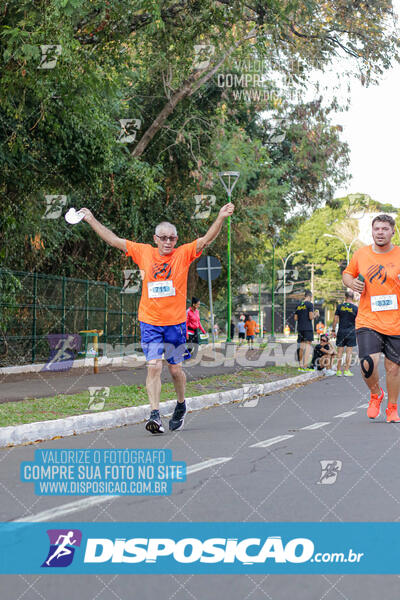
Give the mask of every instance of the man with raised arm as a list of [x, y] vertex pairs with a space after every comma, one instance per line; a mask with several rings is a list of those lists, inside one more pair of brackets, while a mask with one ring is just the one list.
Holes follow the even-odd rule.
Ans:
[[139, 307], [139, 319], [141, 330], [141, 343], [147, 362], [148, 371], [146, 385], [151, 411], [150, 417], [146, 424], [146, 429], [154, 434], [165, 433], [159, 411], [161, 384], [162, 358], [164, 353], [177, 395], [177, 404], [168, 425], [171, 431], [182, 430], [184, 423], [184, 418], [186, 411], [185, 396], [186, 376], [182, 368], [184, 358], [186, 339], [186, 311], [187, 277], [190, 264], [201, 255], [203, 249], [214, 241], [220, 233], [224, 220], [234, 213], [234, 205], [230, 202], [221, 208], [218, 216], [205, 235], [192, 242], [175, 248], [178, 238], [176, 227], [172, 224], [164, 221], [158, 224], [153, 237], [155, 245], [138, 243], [120, 238], [99, 222], [87, 208], [80, 209], [85, 215], [84, 219], [105, 242], [123, 251], [138, 265], [142, 275], [142, 294]]

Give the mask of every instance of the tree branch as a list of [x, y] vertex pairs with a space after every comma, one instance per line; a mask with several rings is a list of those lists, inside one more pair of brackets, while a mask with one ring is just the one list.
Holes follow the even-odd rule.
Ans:
[[190, 76], [183, 84], [181, 88], [174, 94], [170, 97], [167, 103], [146, 131], [136, 146], [132, 153], [133, 158], [141, 156], [158, 131], [160, 130], [167, 119], [173, 112], [180, 101], [196, 92], [200, 87], [212, 77], [231, 54], [241, 45], [246, 41], [257, 36], [257, 32], [254, 28], [250, 33], [230, 47], [220, 60], [209, 71], [205, 72], [207, 68], [199, 71]]
[[[163, 21], [174, 20], [182, 12], [187, 9], [187, 5], [191, 3], [191, 1], [182, 0], [167, 9], [161, 9], [161, 17]], [[129, 33], [135, 32], [152, 23], [154, 16], [150, 13], [142, 13], [144, 14], [134, 15], [128, 26]], [[96, 44], [100, 41], [96, 35], [97, 32], [102, 31], [97, 28], [94, 32], [83, 34], [82, 28], [87, 26], [87, 23], [81, 22], [77, 29], [77, 32], [75, 36], [81, 43], [86, 45], [91, 44]], [[104, 25], [105, 21], [103, 21], [101, 25], [101, 29], [104, 29]], [[111, 37], [116, 31], [111, 31]]]
[[319, 40], [324, 39], [331, 42], [335, 45], [337, 45], [342, 48], [345, 52], [354, 57], [360, 58], [358, 54], [354, 51], [343, 44], [342, 44], [338, 38], [326, 35], [318, 35], [304, 34], [296, 30], [293, 24], [290, 24], [290, 31], [295, 35], [303, 39], [317, 39]]

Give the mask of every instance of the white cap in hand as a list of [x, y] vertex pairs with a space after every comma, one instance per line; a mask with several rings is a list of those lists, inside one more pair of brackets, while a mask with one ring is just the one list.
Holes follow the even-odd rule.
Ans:
[[70, 224], [76, 224], [80, 222], [84, 217], [84, 213], [80, 211], [76, 211], [76, 209], [71, 207], [65, 215], [65, 220]]

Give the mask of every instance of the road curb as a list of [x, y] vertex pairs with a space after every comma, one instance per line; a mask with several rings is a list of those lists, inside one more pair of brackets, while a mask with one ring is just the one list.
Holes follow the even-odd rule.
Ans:
[[[149, 414], [150, 407], [148, 404], [137, 407], [131, 407], [98, 413], [93, 413], [21, 425], [4, 427], [0, 427], [0, 447], [8, 447], [23, 444], [49, 440], [58, 437], [63, 437], [87, 433], [98, 430], [139, 423], [147, 419]], [[305, 383], [320, 377], [318, 373], [308, 373], [278, 381], [262, 384], [249, 384], [237, 389], [204, 395], [186, 399], [187, 407], [190, 412], [213, 406], [235, 402], [241, 402], [273, 392], [279, 391], [297, 384]], [[160, 412], [162, 416], [171, 415], [176, 404], [174, 400], [161, 403]]]

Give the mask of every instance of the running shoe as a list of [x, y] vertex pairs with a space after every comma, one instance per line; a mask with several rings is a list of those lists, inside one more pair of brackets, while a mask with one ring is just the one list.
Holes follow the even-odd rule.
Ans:
[[183, 429], [184, 423], [184, 419], [186, 412], [186, 404], [182, 403], [177, 402], [177, 403], [172, 416], [169, 422], [169, 429], [172, 431], [178, 431]]
[[161, 419], [160, 414], [158, 410], [155, 410], [151, 411], [150, 417], [145, 426], [146, 430], [152, 433], [153, 434], [164, 433], [164, 428]]
[[325, 369], [325, 371], [324, 375], [328, 376], [332, 376], [336, 374], [336, 372], [334, 370], [330, 369]]
[[303, 372], [306, 370], [304, 368], [300, 367], [296, 370], [298, 370], [298, 372]]
[[347, 377], [351, 377], [355, 375], [349, 370], [345, 370], [343, 373], [344, 376]]
[[308, 368], [304, 368], [303, 371], [304, 372], [314, 372], [315, 370], [315, 369], [311, 367], [306, 367]]
[[336, 370], [336, 376], [341, 377], [342, 375], [342, 371], [338, 370], [337, 372]]
[[384, 392], [382, 388], [380, 388], [381, 392], [380, 394], [371, 394], [370, 396], [370, 400], [369, 405], [367, 411], [367, 415], [370, 419], [374, 419], [378, 417], [380, 414], [380, 406], [382, 401], [384, 397]]
[[397, 411], [397, 404], [389, 404], [389, 402], [386, 410], [387, 422], [390, 423], [395, 423], [400, 422], [400, 418]]

